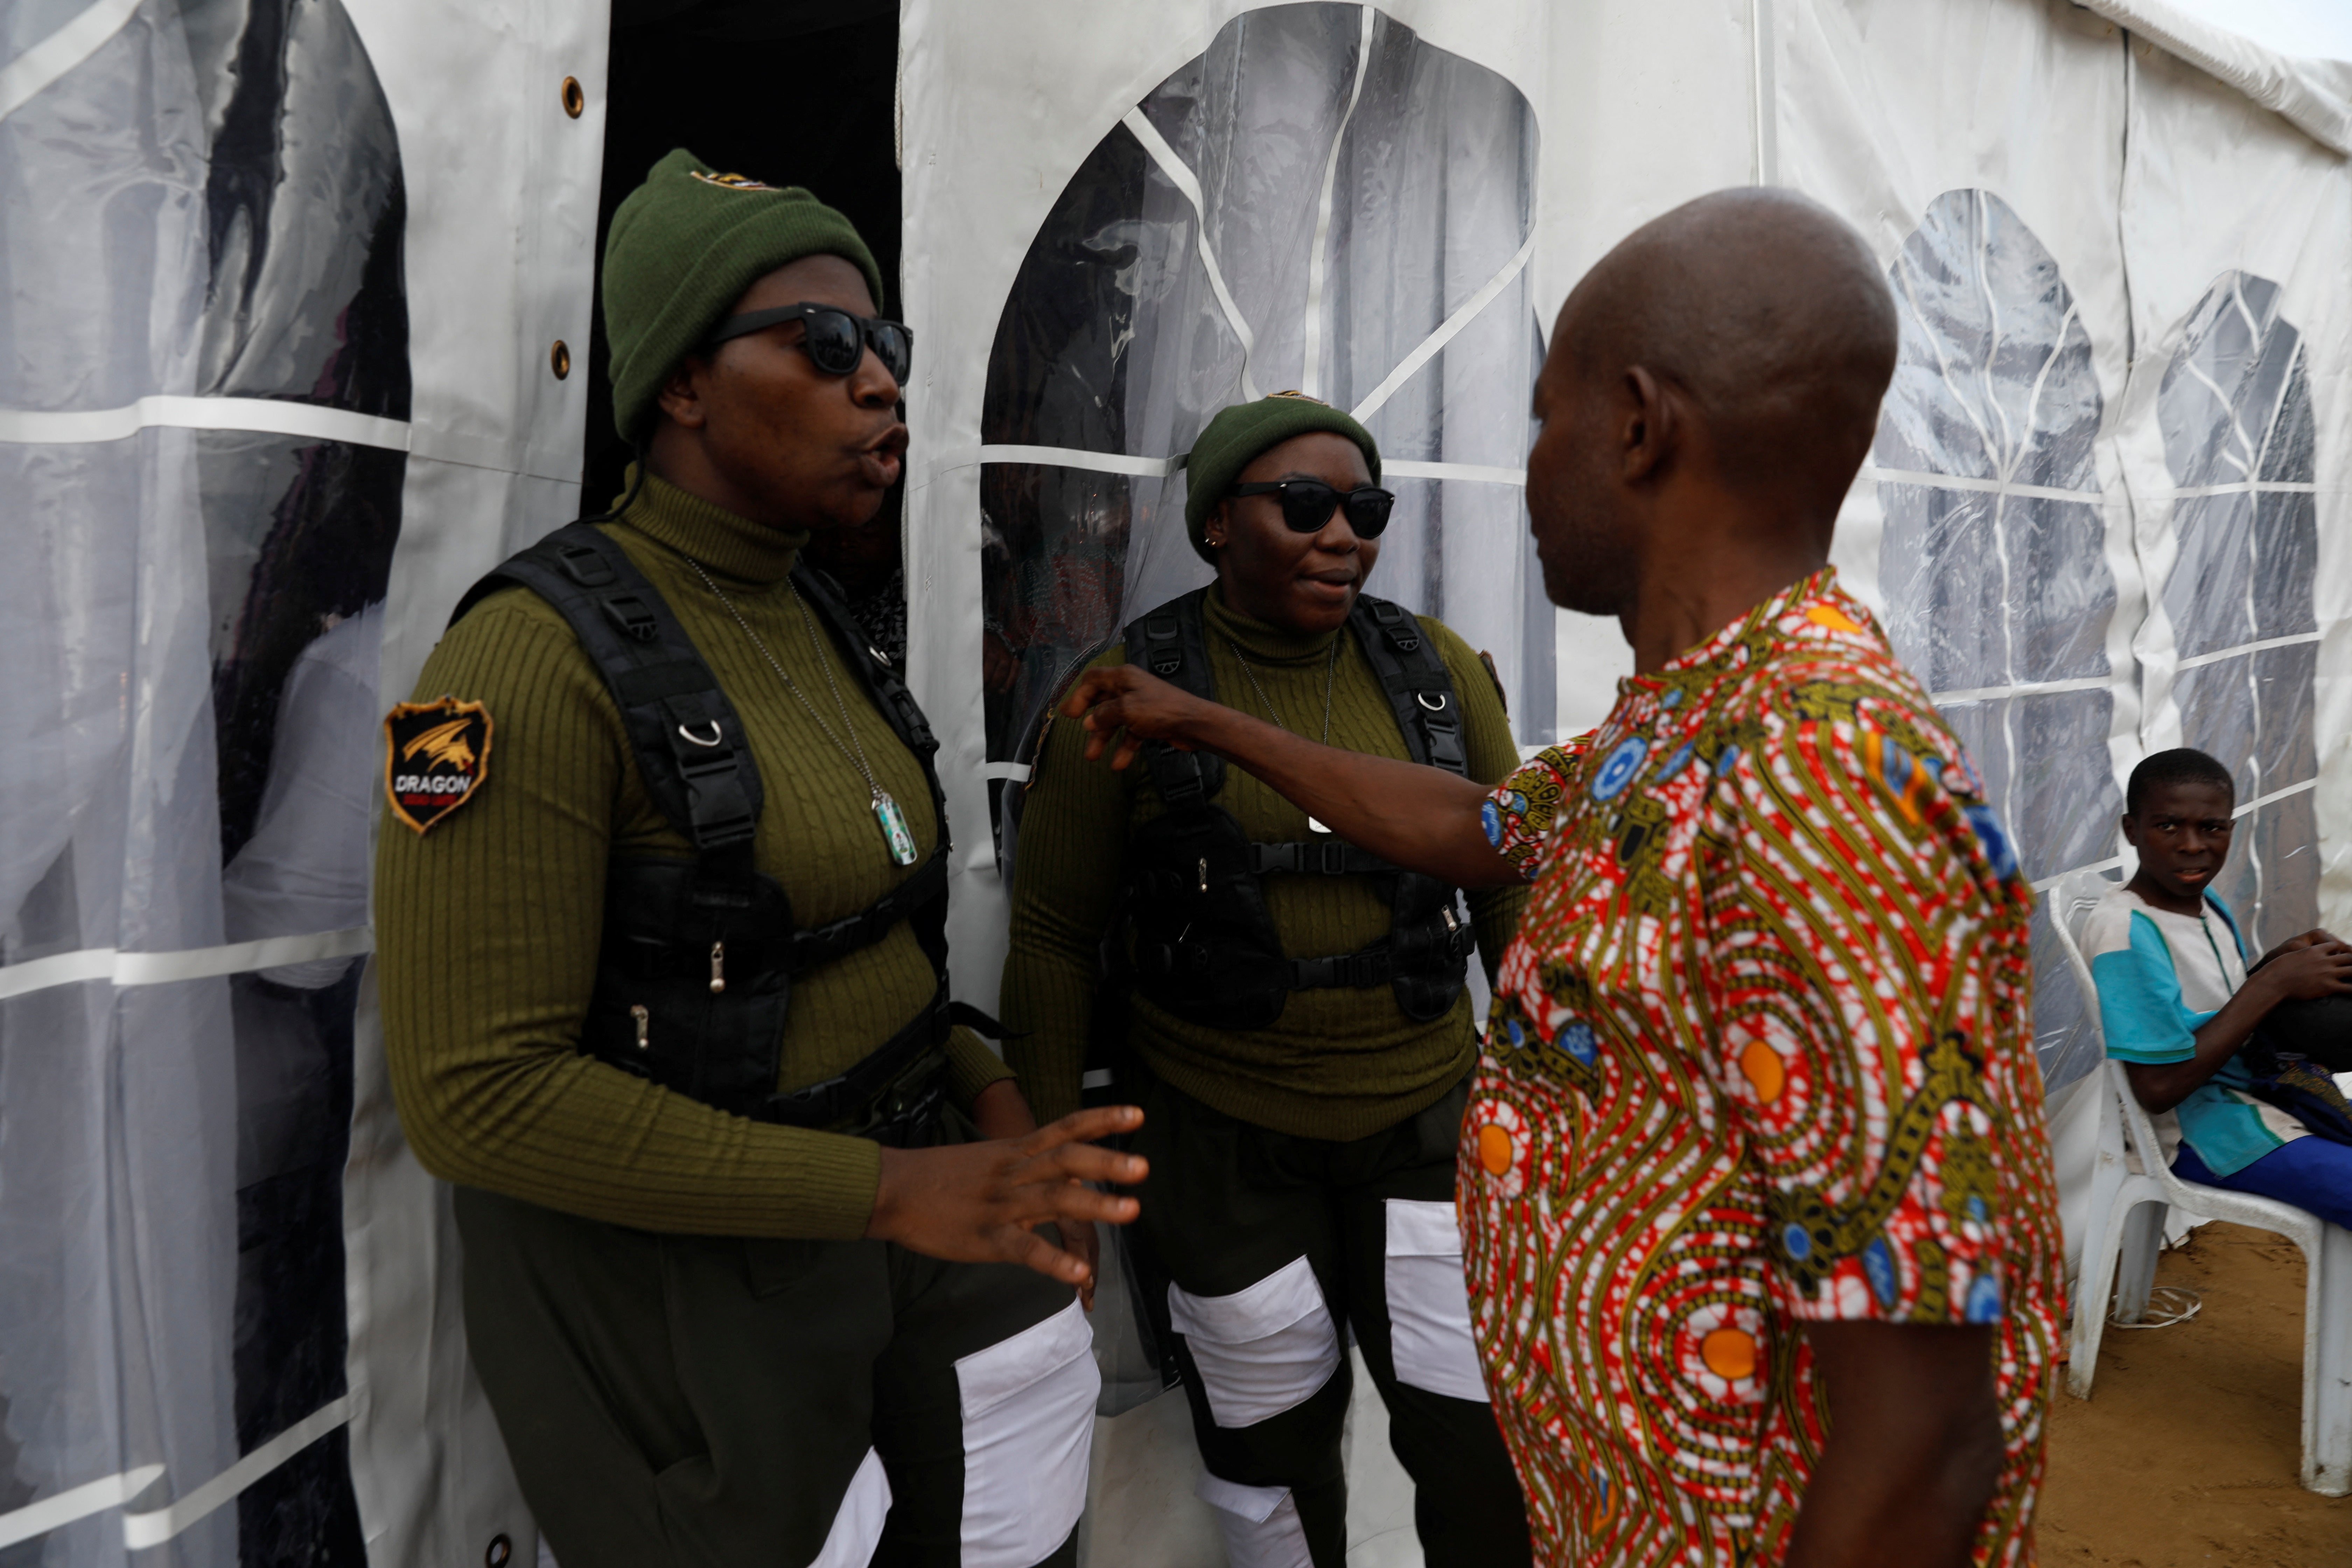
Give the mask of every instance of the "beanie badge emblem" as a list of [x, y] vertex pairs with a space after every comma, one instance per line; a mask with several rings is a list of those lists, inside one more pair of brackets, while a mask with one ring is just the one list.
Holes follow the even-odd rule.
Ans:
[[430, 703], [398, 703], [387, 717], [386, 791], [393, 816], [420, 835], [469, 799], [484, 778], [491, 737], [491, 720], [483, 703], [445, 696]]
[[772, 191], [778, 188], [739, 174], [707, 174], [698, 170], [689, 171], [691, 177], [703, 183], [732, 190], [748, 191]]
[[1285, 390], [1265, 395], [1269, 399], [1277, 398], [1304, 402], [1324, 406], [1332, 406], [1324, 400], [1297, 390]]

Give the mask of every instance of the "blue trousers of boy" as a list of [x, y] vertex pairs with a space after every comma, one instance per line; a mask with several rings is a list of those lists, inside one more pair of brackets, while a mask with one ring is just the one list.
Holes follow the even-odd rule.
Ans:
[[2185, 1181], [2273, 1198], [2294, 1205], [2337, 1225], [2352, 1228], [2352, 1147], [2315, 1136], [2305, 1136], [2289, 1142], [2227, 1177], [2213, 1173], [2187, 1142], [2180, 1144], [2172, 1172]]

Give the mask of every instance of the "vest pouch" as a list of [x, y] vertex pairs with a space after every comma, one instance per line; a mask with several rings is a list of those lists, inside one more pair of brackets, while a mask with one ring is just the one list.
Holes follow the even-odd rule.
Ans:
[[620, 858], [609, 866], [595, 990], [580, 1036], [582, 1052], [718, 1109], [759, 1117], [777, 1088], [783, 1023], [790, 1000], [793, 921], [789, 897], [774, 879], [750, 870], [721, 879], [693, 859]]
[[1280, 1017], [1288, 995], [1288, 967], [1276, 938], [1258, 879], [1249, 869], [1250, 842], [1232, 816], [1214, 806], [1196, 805], [1170, 812], [1138, 830], [1129, 855], [1138, 896], [1132, 900], [1130, 962], [1134, 991], [1161, 1010], [1202, 1026], [1237, 1030], [1268, 1027]]
[[1393, 989], [1401, 1010], [1416, 1022], [1432, 1022], [1444, 1016], [1466, 986], [1468, 956], [1475, 947], [1475, 931], [1455, 907], [1453, 889], [1434, 879], [1412, 873], [1399, 874], [1391, 905], [1394, 920], [1390, 943], [1394, 966]]

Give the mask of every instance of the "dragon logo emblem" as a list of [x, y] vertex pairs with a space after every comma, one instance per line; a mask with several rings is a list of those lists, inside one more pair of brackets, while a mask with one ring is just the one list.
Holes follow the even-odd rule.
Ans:
[[490, 749], [491, 719], [483, 704], [445, 696], [430, 703], [398, 703], [386, 718], [386, 793], [393, 816], [421, 835], [471, 797], [482, 783]]

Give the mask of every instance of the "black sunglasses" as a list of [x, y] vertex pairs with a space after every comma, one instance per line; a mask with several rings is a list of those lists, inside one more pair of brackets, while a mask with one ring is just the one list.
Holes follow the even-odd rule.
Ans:
[[805, 321], [806, 331], [801, 345], [820, 370], [832, 375], [847, 375], [856, 370], [866, 349], [870, 347], [893, 379], [905, 385], [911, 367], [911, 331], [902, 323], [880, 318], [863, 317], [842, 308], [804, 302], [793, 305], [746, 312], [728, 319], [706, 340], [705, 350], [713, 349], [725, 342], [794, 320]]
[[1279, 496], [1285, 525], [1295, 533], [1310, 534], [1323, 530], [1336, 508], [1344, 508], [1350, 527], [1360, 539], [1376, 539], [1386, 527], [1396, 497], [1386, 489], [1369, 485], [1343, 493], [1322, 480], [1301, 479], [1234, 485], [1227, 493], [1236, 498], [1272, 493]]

